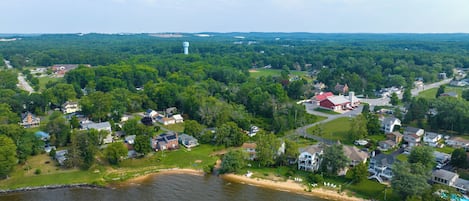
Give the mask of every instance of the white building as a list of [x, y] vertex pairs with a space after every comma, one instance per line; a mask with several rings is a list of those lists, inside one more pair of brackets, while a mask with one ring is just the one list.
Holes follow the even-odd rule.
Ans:
[[389, 133], [393, 132], [395, 126], [401, 126], [401, 120], [398, 119], [394, 117], [388, 117], [382, 120], [381, 128], [385, 133]]
[[73, 113], [80, 111], [81, 111], [81, 109], [78, 103], [79, 102], [77, 102], [68, 101], [63, 104], [62, 103], [62, 107], [61, 109], [64, 114], [68, 114]]
[[309, 171], [314, 172], [318, 170], [320, 166], [321, 160], [321, 155], [323, 154], [323, 150], [324, 150], [323, 146], [319, 144], [315, 144], [317, 145], [312, 145], [302, 150], [300, 150], [300, 154], [298, 158], [298, 169], [301, 170]]

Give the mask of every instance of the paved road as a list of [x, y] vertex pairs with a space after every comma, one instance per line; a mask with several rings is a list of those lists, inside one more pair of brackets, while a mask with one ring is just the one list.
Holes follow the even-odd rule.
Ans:
[[[354, 110], [341, 114], [336, 115], [332, 115], [319, 112], [314, 110], [317, 106], [313, 104], [309, 103], [304, 103], [307, 113], [327, 117], [327, 119], [304, 126], [296, 129], [295, 134], [302, 136], [306, 138], [310, 138], [319, 141], [329, 144], [334, 143], [333, 141], [309, 134], [306, 131], [307, 129], [319, 124], [328, 122], [336, 119], [342, 117], [352, 117], [356, 116], [361, 113], [363, 106], [360, 106]], [[411, 90], [412, 96], [416, 96], [422, 91], [438, 87], [442, 85], [447, 84], [453, 79], [451, 78], [438, 82], [425, 85], [420, 88], [415, 88]], [[389, 97], [382, 97], [384, 98], [372, 99], [359, 99], [363, 102], [370, 104], [370, 110], [375, 106], [380, 106], [389, 105]], [[402, 99], [402, 94], [398, 96]]]
[[25, 78], [20, 72], [18, 75], [18, 79], [19, 83], [18, 84], [19, 88], [27, 91], [30, 93], [34, 93], [35, 92], [34, 90], [25, 79]]
[[[452, 78], [449, 78], [435, 83], [427, 84], [422, 87], [412, 89], [411, 92], [412, 96], [416, 96], [421, 92], [428, 89], [437, 88], [442, 85], [447, 84], [451, 82]], [[370, 99], [361, 99], [361, 102], [364, 102], [370, 104], [370, 108], [372, 108], [374, 106], [382, 106], [391, 105], [389, 104], [390, 98], [388, 97], [382, 97], [384, 98]], [[402, 98], [402, 94], [399, 94], [398, 96], [401, 100]]]
[[307, 129], [319, 124], [324, 123], [343, 117], [354, 117], [361, 113], [363, 106], [361, 105], [357, 108], [353, 110], [340, 114], [333, 115], [320, 112], [313, 110], [318, 106], [310, 103], [304, 103], [306, 110], [309, 114], [312, 114], [327, 117], [327, 119], [311, 124], [298, 128], [295, 130], [295, 134], [299, 135], [303, 137], [313, 139], [317, 141], [323, 142], [327, 144], [332, 144], [336, 142], [334, 141], [325, 139], [318, 136], [312, 135], [307, 133]]

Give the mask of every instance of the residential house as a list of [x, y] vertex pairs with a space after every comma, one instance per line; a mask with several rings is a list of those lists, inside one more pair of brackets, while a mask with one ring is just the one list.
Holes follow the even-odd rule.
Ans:
[[461, 87], [468, 86], [469, 84], [469, 82], [468, 81], [460, 80], [454, 80], [450, 82], [451, 87], [452, 86], [456, 86]]
[[445, 165], [450, 162], [451, 158], [451, 154], [449, 154], [437, 151], [434, 151], [433, 154], [435, 157], [436, 162], [439, 164]]
[[63, 104], [62, 103], [61, 109], [64, 114], [68, 114], [73, 113], [80, 111], [81, 111], [81, 109], [78, 103], [79, 102], [68, 101]]
[[370, 158], [369, 168], [368, 171], [373, 175], [368, 178], [371, 179], [376, 179], [381, 183], [385, 180], [391, 180], [393, 176], [392, 169], [393, 164], [395, 163], [396, 159], [394, 156], [385, 154], [379, 154], [375, 156]]
[[66, 156], [68, 152], [68, 150], [58, 150], [60, 151], [56, 151], [55, 156], [55, 158], [61, 166], [63, 166], [67, 158]]
[[312, 145], [300, 150], [300, 154], [298, 158], [298, 168], [299, 170], [303, 170], [313, 172], [317, 171], [319, 169], [321, 160], [321, 156], [323, 153], [324, 148], [322, 144], [315, 144], [317, 145]]
[[400, 132], [396, 131], [395, 132], [391, 132], [386, 134], [386, 139], [389, 140], [390, 140], [396, 143], [397, 144], [401, 143], [401, 142], [403, 138], [403, 136]]
[[172, 116], [172, 117], [177, 125], [178, 122], [179, 123], [183, 123], [183, 118], [180, 114], [176, 114]]
[[[369, 156], [368, 152], [363, 151], [354, 146], [352, 146], [344, 145], [343, 148], [344, 155], [349, 159], [350, 159], [348, 166], [351, 167], [353, 167], [361, 163], [366, 163], [367, 160]], [[339, 175], [345, 175], [348, 169], [347, 167], [339, 172]]]
[[440, 73], [438, 75], [439, 80], [440, 79], [447, 79], [447, 74], [444, 72]]
[[173, 132], [168, 132], [163, 134], [162, 134], [153, 138], [151, 143], [152, 147], [155, 151], [164, 150], [178, 149], [179, 147], [178, 141], [178, 137], [177, 133]]
[[248, 159], [251, 160], [255, 160], [257, 158], [256, 153], [257, 144], [255, 143], [243, 143], [243, 146], [242, 144], [241, 149], [247, 153], [248, 155]]
[[447, 145], [458, 148], [465, 148], [467, 152], [468, 149], [469, 151], [469, 140], [463, 139], [465, 138], [457, 137], [453, 137], [445, 141]]
[[247, 133], [249, 137], [252, 137], [256, 135], [257, 133], [258, 131], [259, 133], [259, 129], [258, 127], [253, 125], [254, 126], [251, 126], [249, 131]]
[[317, 105], [320, 105], [320, 102], [328, 98], [329, 97], [331, 97], [335, 95], [331, 92], [321, 92], [315, 96], [311, 99], [311, 102]]
[[331, 96], [333, 97], [329, 97], [324, 100], [320, 102], [320, 107], [334, 111], [338, 111], [343, 110], [352, 109], [351, 104], [350, 106], [350, 101], [343, 96]]
[[459, 191], [465, 194], [469, 191], [469, 181], [464, 179], [459, 178], [459, 175], [456, 173], [442, 169], [437, 169], [432, 172], [431, 182], [446, 185], [455, 188]]
[[156, 118], [156, 117], [158, 114], [159, 113], [151, 109], [147, 109], [145, 113], [144, 112], [144, 117]]
[[192, 136], [185, 134], [181, 134], [178, 138], [180, 144], [181, 144], [187, 148], [191, 148], [199, 145], [198, 140]]
[[415, 134], [419, 136], [423, 136], [425, 132], [424, 131], [423, 129], [412, 127], [406, 127], [404, 131], [404, 135], [413, 134]]
[[347, 94], [349, 89], [348, 85], [346, 84], [342, 85], [338, 83], [337, 83], [335, 87], [334, 86], [335, 91], [339, 93], [340, 94]]
[[113, 142], [112, 130], [111, 125], [109, 122], [94, 123], [94, 122], [87, 121], [87, 122], [82, 123], [81, 126], [83, 130], [87, 130], [94, 129], [98, 131], [107, 131], [107, 135], [102, 139], [102, 141], [104, 144], [108, 144]]
[[381, 130], [382, 130], [386, 133], [390, 133], [394, 131], [395, 126], [401, 126], [401, 120], [397, 119], [399, 118], [391, 117], [387, 117], [383, 119], [381, 126]]
[[425, 143], [432, 147], [437, 147], [438, 145], [439, 140], [443, 139], [442, 138], [442, 135], [437, 133], [431, 132], [426, 132], [426, 133], [423, 138], [424, 143]]
[[458, 96], [459, 95], [455, 92], [451, 91], [452, 92], [447, 92], [440, 94], [440, 97], [444, 97], [447, 96], [448, 97], [452, 97], [457, 98]]
[[36, 116], [29, 112], [28, 112], [21, 114], [21, 122], [19, 124], [25, 128], [30, 128], [39, 127], [40, 123], [40, 118]]
[[383, 140], [385, 141], [380, 141], [379, 144], [378, 149], [382, 150], [380, 151], [385, 151], [395, 148], [397, 145], [395, 141], [389, 140]]
[[410, 147], [415, 146], [420, 144], [421, 140], [421, 138], [424, 134], [424, 130], [419, 128], [410, 127], [406, 127], [406, 128], [404, 131], [404, 141], [407, 142]]
[[159, 116], [157, 118], [158, 122], [159, 122], [164, 125], [170, 125], [175, 124], [175, 119], [171, 117], [167, 117]]
[[326, 86], [324, 83], [320, 82], [319, 82], [315, 84], [314, 83], [314, 88], [318, 90], [322, 90], [327, 87]]
[[424, 82], [421, 80], [416, 80], [415, 82], [414, 80], [413, 86], [414, 84], [414, 88], [420, 89], [424, 87]]
[[419, 136], [415, 134], [410, 134], [408, 135], [404, 135], [404, 141], [407, 142], [409, 147], [418, 146], [420, 144], [421, 140], [421, 136]]
[[136, 135], [128, 135], [130, 136], [126, 136], [124, 140], [125, 142], [126, 143], [130, 145], [133, 145], [135, 143]]

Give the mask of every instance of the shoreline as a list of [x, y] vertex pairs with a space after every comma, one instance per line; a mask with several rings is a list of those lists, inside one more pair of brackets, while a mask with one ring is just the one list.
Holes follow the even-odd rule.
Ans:
[[300, 194], [304, 195], [317, 197], [329, 200], [354, 201], [366, 201], [366, 199], [355, 197], [351, 197], [343, 193], [339, 193], [335, 191], [331, 190], [327, 190], [322, 188], [312, 188], [311, 192], [305, 191], [306, 187], [300, 183], [294, 182], [293, 180], [281, 181], [275, 181], [257, 178], [249, 178], [245, 176], [233, 174], [226, 174], [220, 175], [221, 178], [227, 181], [256, 186], [256, 187], [267, 188], [279, 191], [283, 191]]
[[[295, 182], [292, 180], [282, 181], [278, 181], [256, 178], [249, 178], [243, 175], [238, 175], [232, 173], [228, 174], [223, 174], [218, 176], [219, 178], [229, 182], [239, 183], [244, 185], [248, 185], [280, 191], [288, 192], [330, 200], [353, 201], [368, 201], [365, 199], [349, 196], [344, 193], [339, 193], [335, 191], [321, 188], [312, 188], [310, 192], [305, 190], [306, 188], [303, 184]], [[150, 173], [131, 178], [124, 181], [113, 183], [108, 183], [103, 186], [92, 184], [80, 183], [82, 184], [52, 185], [30, 187], [26, 187], [15, 189], [0, 189], [0, 195], [5, 194], [22, 192], [35, 191], [59, 189], [70, 188], [108, 189], [110, 189], [138, 185], [150, 179], [154, 178], [155, 175], [172, 174], [184, 174], [189, 175], [204, 176], [206, 173], [200, 170], [185, 168], [172, 168], [168, 169], [161, 169], [155, 172]]]
[[206, 174], [201, 170], [192, 169], [186, 168], [170, 168], [168, 169], [159, 169], [158, 171], [142, 175], [128, 179], [124, 181], [122, 181], [115, 183], [110, 183], [106, 186], [111, 187], [122, 187], [132, 185], [137, 185], [147, 180], [152, 179], [155, 175], [172, 174], [182, 174], [191, 175], [202, 176]]
[[58, 189], [73, 188], [92, 189], [104, 189], [108, 187], [92, 184], [88, 184], [84, 183], [82, 184], [76, 184], [56, 185], [47, 185], [43, 186], [27, 187], [20, 188], [14, 189], [0, 189], [0, 195], [5, 194], [23, 192], [35, 191], [46, 190], [51, 190]]

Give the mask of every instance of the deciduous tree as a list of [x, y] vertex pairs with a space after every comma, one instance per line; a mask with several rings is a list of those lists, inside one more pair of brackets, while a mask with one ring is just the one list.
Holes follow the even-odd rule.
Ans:
[[8, 137], [4, 135], [0, 134], [0, 178], [5, 178], [13, 169], [17, 162], [16, 152], [16, 148], [17, 148], [13, 141]]
[[110, 144], [105, 148], [104, 153], [105, 156], [109, 163], [115, 165], [119, 164], [122, 159], [126, 156], [127, 156], [127, 149], [123, 143], [121, 142], [117, 142]]

